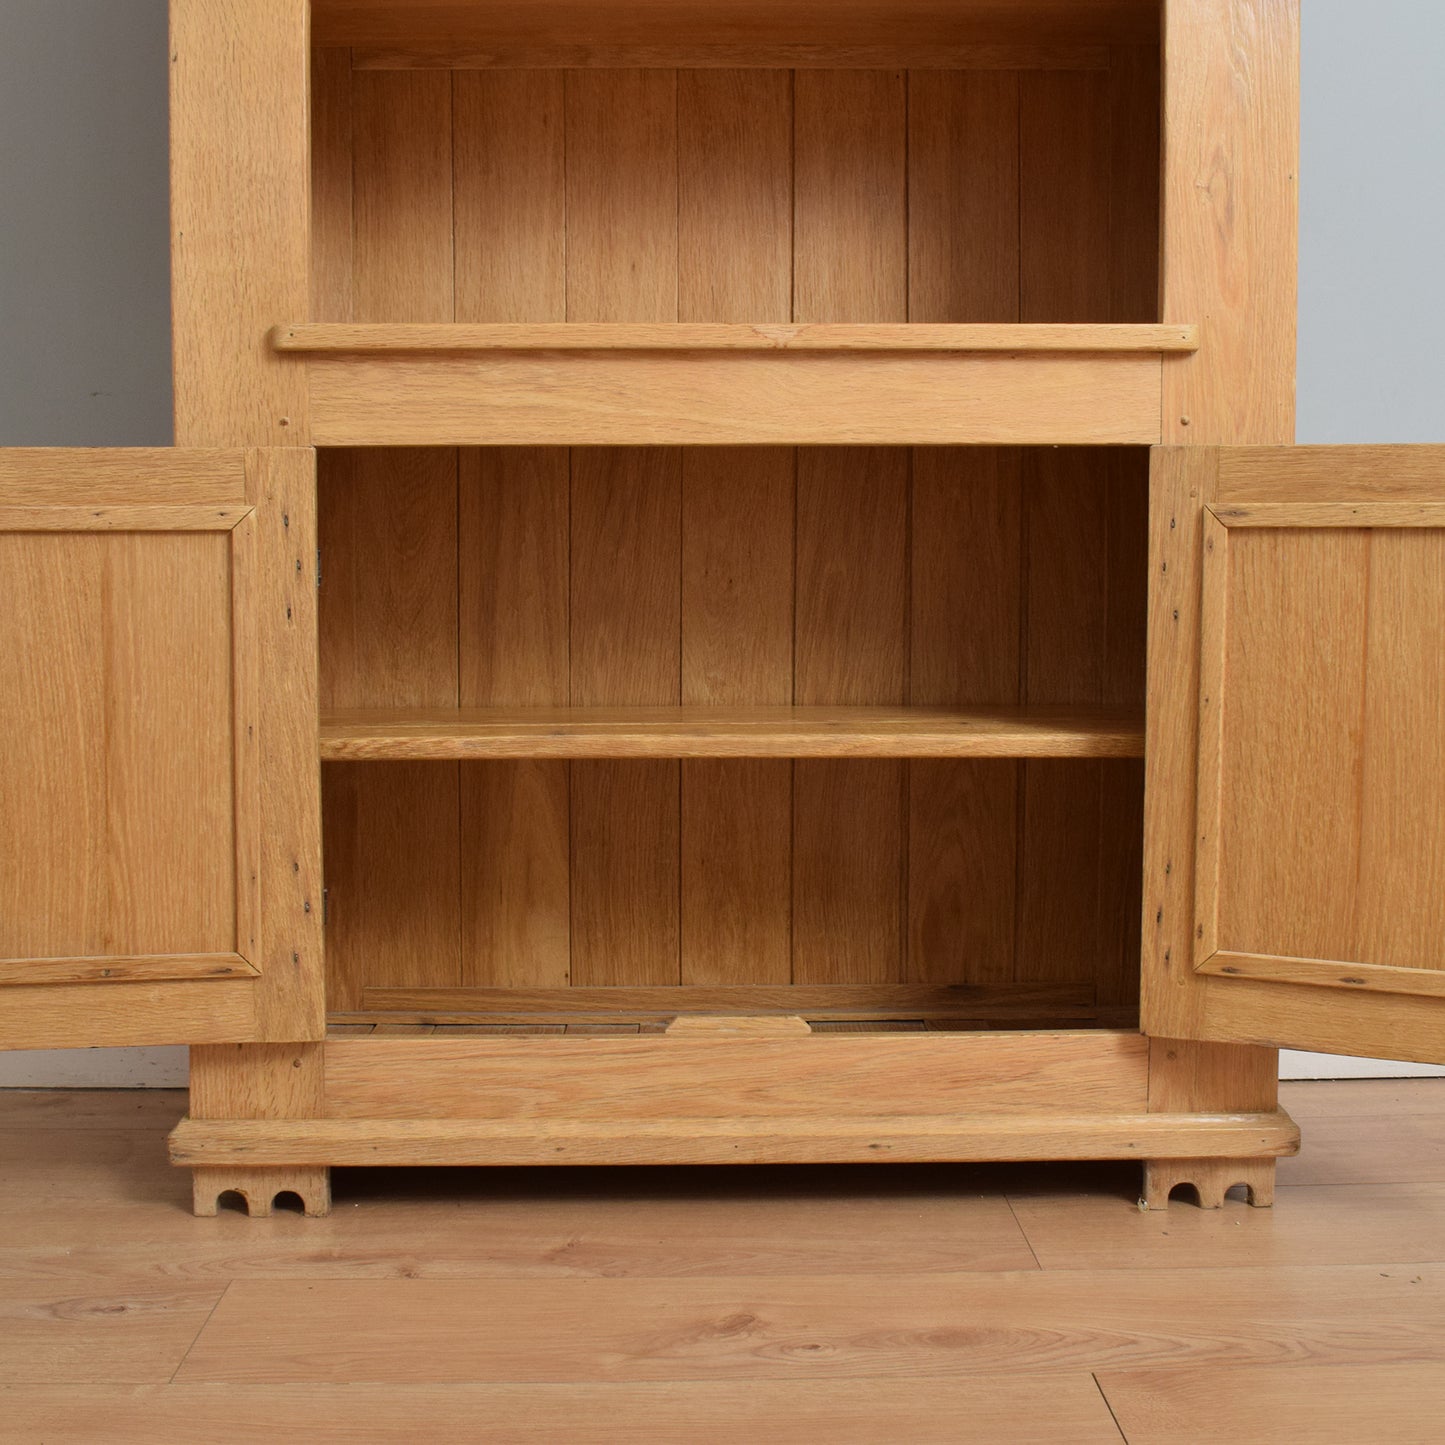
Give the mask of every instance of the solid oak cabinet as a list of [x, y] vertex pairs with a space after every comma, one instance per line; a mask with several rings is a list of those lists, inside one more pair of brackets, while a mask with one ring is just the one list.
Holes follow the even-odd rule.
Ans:
[[1209, 1205], [1239, 1182], [1263, 1205], [1298, 1131], [1276, 1105], [1277, 1046], [1439, 1061], [1445, 1048], [1445, 449], [1293, 447], [1297, 18], [1294, 0], [839, 0], [835, 3], [512, 0], [171, 0], [175, 449], [0, 452], [0, 1046], [191, 1043], [191, 1105], [171, 1152], [194, 1171], [199, 1212], [233, 1190], [260, 1214], [283, 1192], [324, 1213], [331, 1165], [762, 1162], [1139, 1158], [1150, 1206], [1186, 1183]]

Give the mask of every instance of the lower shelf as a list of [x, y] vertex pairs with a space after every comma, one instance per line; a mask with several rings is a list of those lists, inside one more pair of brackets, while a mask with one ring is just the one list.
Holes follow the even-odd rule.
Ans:
[[558, 759], [891, 757], [896, 758], [1122, 758], [1143, 756], [1143, 719], [1140, 715], [1094, 709], [1040, 706], [954, 709], [921, 707], [594, 708], [355, 710], [327, 714], [321, 721], [320, 748], [323, 761], [432, 760], [512, 758]]

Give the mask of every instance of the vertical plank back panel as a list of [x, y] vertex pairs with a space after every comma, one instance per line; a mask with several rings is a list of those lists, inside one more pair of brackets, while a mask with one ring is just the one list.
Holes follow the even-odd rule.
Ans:
[[561, 71], [461, 71], [454, 74], [453, 112], [456, 278], [456, 320], [466, 322], [549, 322], [566, 320], [565, 232], [566, 176], [564, 108], [565, 79]]
[[567, 319], [571, 321], [622, 322], [677, 320], [677, 74], [670, 70], [574, 70], [566, 76], [566, 226]]
[[[577, 448], [572, 456], [571, 643], [571, 702], [575, 705], [677, 705], [680, 695], [681, 461], [677, 449]], [[676, 984], [679, 980], [679, 763], [666, 761], [610, 761], [573, 764], [571, 790], [572, 862], [572, 982], [579, 984]]]
[[[464, 450], [460, 462], [459, 696], [462, 706], [566, 706], [569, 696], [569, 622], [570, 462], [566, 448], [487, 448]], [[503, 987], [565, 986], [570, 970], [569, 764], [549, 761], [496, 761], [461, 765], [461, 977], [464, 984]]]
[[1111, 50], [1109, 75], [1111, 171], [1110, 210], [1111, 294], [1109, 320], [1116, 322], [1155, 322], [1160, 314], [1161, 97], [1161, 59], [1157, 47], [1119, 47]]
[[448, 322], [454, 320], [451, 122], [451, 77], [446, 72], [357, 70], [353, 74], [352, 128], [354, 152], [354, 315], [360, 321]]
[[1107, 72], [1045, 72], [1026, 72], [1020, 79], [1020, 199], [1022, 248], [1020, 320], [1024, 321], [1097, 322], [1110, 319], [1110, 238], [1111, 150], [1109, 78]]
[[794, 319], [800, 321], [898, 322], [908, 319], [907, 250], [907, 80], [904, 72], [802, 70], [795, 73]]
[[352, 58], [349, 49], [314, 50], [311, 73], [311, 320], [343, 322], [353, 320], [353, 232]]
[[[790, 449], [699, 448], [684, 452], [682, 588], [682, 703], [694, 705], [789, 704], [793, 696], [794, 523], [796, 454]], [[682, 982], [693, 984], [789, 983], [791, 976], [792, 764], [784, 760], [686, 760], [682, 765]]]
[[[795, 695], [797, 704], [877, 704], [902, 702], [907, 692], [908, 504], [909, 454], [903, 449], [802, 449], [798, 464]], [[795, 983], [892, 982], [901, 979], [904, 767], [899, 762], [812, 760], [795, 764], [793, 974]]]
[[735, 322], [788, 322], [792, 315], [793, 96], [791, 74], [785, 70], [688, 70], [678, 74], [678, 319], [682, 321]]
[[908, 217], [909, 234], [909, 319], [930, 322], [1016, 322], [1019, 318], [1019, 75], [1008, 71], [912, 71], [909, 76]]
[[[1098, 704], [1101, 696], [1107, 587], [1107, 454], [1079, 449], [1027, 453], [1024, 461], [1028, 556], [1024, 603], [1028, 620], [1024, 662], [1026, 702]], [[1018, 977], [1025, 981], [1093, 981], [1097, 960], [1099, 874], [1097, 854], [1101, 785], [1100, 764], [1081, 760], [1035, 760], [1025, 763], [1020, 851]]]
[[[1008, 704], [1020, 699], [1022, 525], [1020, 453], [1001, 449], [917, 449], [913, 455], [910, 702], [917, 705]], [[1006, 760], [970, 762], [917, 760], [910, 763], [908, 870], [908, 980], [919, 982], [1005, 982], [1013, 978], [1019, 764]]]

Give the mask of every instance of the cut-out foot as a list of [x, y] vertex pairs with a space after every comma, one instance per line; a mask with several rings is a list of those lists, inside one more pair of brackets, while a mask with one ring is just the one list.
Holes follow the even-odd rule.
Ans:
[[289, 1194], [296, 1196], [306, 1217], [320, 1217], [330, 1213], [330, 1170], [323, 1166], [245, 1168], [193, 1168], [194, 1212], [197, 1216], [216, 1217], [221, 1197], [232, 1193], [242, 1200], [250, 1217], [269, 1217], [278, 1196]]
[[1144, 1164], [1144, 1188], [1140, 1203], [1143, 1210], [1167, 1209], [1172, 1192], [1181, 1186], [1191, 1187], [1202, 1209], [1222, 1209], [1229, 1189], [1241, 1185], [1245, 1187], [1249, 1204], [1256, 1207], [1273, 1206], [1276, 1160], [1271, 1158], [1241, 1159], [1220, 1158], [1151, 1160]]

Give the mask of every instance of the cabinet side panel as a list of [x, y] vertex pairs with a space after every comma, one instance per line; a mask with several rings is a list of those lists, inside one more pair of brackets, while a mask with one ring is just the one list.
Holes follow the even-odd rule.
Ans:
[[234, 445], [303, 446], [309, 434], [305, 367], [275, 355], [266, 339], [272, 325], [307, 312], [309, 284], [308, 232], [309, 180], [307, 93], [310, 62], [307, 0], [258, 0], [243, 7], [216, 0], [173, 0], [170, 7], [171, 229], [175, 444], [182, 446]]
[[1163, 321], [1196, 323], [1204, 329], [1200, 352], [1165, 364], [1163, 438], [1176, 443], [1287, 444], [1294, 440], [1297, 274], [1297, 168], [1299, 137], [1299, 0], [1165, 0]]

